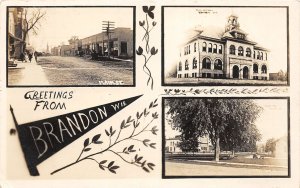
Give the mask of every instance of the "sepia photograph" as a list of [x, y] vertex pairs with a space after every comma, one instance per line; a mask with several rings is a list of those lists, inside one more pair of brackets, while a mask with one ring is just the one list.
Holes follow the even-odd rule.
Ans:
[[134, 19], [135, 11], [135, 7], [108, 7], [7, 7], [7, 87], [26, 86], [135, 86], [135, 65], [134, 50], [135, 46], [134, 33], [135, 24]]
[[162, 68], [163, 72], [162, 81], [163, 85], [183, 86], [188, 85], [243, 85], [247, 86], [266, 85], [289, 85], [289, 61], [288, 56], [289, 52], [288, 39], [288, 11], [287, 7], [167, 7], [163, 7], [163, 45], [164, 49], [162, 59], [163, 63]]
[[163, 178], [215, 177], [290, 177], [289, 164], [289, 98], [205, 98], [169, 97], [163, 99], [163, 160]]

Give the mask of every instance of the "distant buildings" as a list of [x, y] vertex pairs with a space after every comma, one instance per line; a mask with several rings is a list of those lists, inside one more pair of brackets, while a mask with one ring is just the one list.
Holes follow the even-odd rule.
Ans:
[[[169, 138], [165, 140], [165, 150], [166, 152], [175, 153], [182, 152], [181, 148], [179, 146], [180, 140], [180, 136], [176, 136], [173, 138]], [[198, 141], [199, 145], [198, 148], [198, 152], [211, 152], [213, 149], [213, 147], [208, 137], [200, 137]]]
[[[108, 37], [105, 32], [100, 33], [81, 39], [74, 38], [69, 40], [69, 45], [62, 45], [51, 49], [51, 53], [54, 55], [66, 56], [85, 55], [90, 55], [94, 53], [100, 56], [107, 55], [108, 53], [108, 46], [110, 47], [110, 51], [112, 56], [121, 57], [133, 57], [133, 31], [129, 28], [119, 28], [114, 28], [114, 32], [110, 36], [110, 40], [108, 40]], [[110, 44], [107, 42], [110, 41]]]
[[8, 55], [9, 63], [11, 59], [19, 59], [21, 56], [22, 51], [23, 53], [23, 46], [26, 41], [24, 41], [23, 37], [23, 33], [22, 29], [24, 26], [23, 12], [23, 8], [9, 8], [8, 11], [9, 12], [8, 19]]
[[210, 28], [206, 28], [198, 32], [195, 36], [185, 43], [180, 52], [180, 59], [177, 64], [177, 78], [200, 78], [220, 78], [243, 79], [265, 80], [269, 80], [269, 61], [268, 63], [269, 55], [269, 51], [265, 48], [260, 46], [255, 42], [249, 39], [246, 32], [241, 29], [236, 15], [230, 15], [224, 29]]

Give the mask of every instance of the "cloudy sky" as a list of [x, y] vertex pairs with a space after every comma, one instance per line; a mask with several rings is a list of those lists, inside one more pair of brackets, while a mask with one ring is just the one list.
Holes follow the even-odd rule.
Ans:
[[[265, 142], [272, 137], [276, 139], [287, 135], [287, 128], [288, 130], [287, 122], [288, 118], [287, 113], [287, 100], [283, 99], [254, 99], [255, 103], [256, 103], [263, 108], [263, 110], [259, 117], [256, 121], [255, 123], [257, 127], [262, 135], [262, 139], [261, 142]], [[170, 123], [169, 125], [167, 121], [165, 121], [165, 132], [166, 138], [173, 138], [177, 135], [181, 134], [177, 131], [172, 129]]]
[[[214, 27], [218, 27], [225, 30], [225, 25], [227, 21], [227, 17], [232, 14], [237, 14], [241, 29], [248, 33], [248, 37], [255, 41], [260, 45], [270, 50], [269, 60], [270, 64], [270, 72], [278, 72], [280, 69], [287, 70], [287, 38], [286, 9], [282, 8], [206, 8], [201, 7], [199, 8], [172, 8], [165, 8], [164, 19], [165, 27], [164, 25], [165, 48], [165, 65], [167, 72], [179, 60], [179, 46], [185, 42], [188, 31], [200, 26], [203, 28], [212, 26]], [[202, 11], [209, 10], [210, 14], [198, 14]]]
[[77, 36], [80, 38], [88, 37], [88, 36], [102, 32], [102, 21], [115, 21], [115, 27], [124, 27], [133, 28], [133, 8], [105, 8], [101, 7], [93, 8], [56, 8], [42, 8], [42, 11], [46, 11], [46, 16], [41, 21], [39, 32], [36, 36], [30, 34], [30, 44], [38, 50], [45, 50], [48, 42], [50, 47], [59, 45], [63, 42], [68, 45], [68, 40], [73, 36]]

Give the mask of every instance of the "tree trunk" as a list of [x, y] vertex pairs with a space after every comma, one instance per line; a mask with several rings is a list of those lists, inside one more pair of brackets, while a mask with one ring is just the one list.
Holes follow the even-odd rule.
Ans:
[[220, 148], [220, 143], [219, 145], [220, 140], [219, 136], [217, 136], [215, 144], [215, 161], [218, 162], [219, 162]]
[[27, 46], [26, 42], [27, 32], [24, 32], [23, 37], [23, 47], [22, 52], [24, 53], [26, 50], [26, 44]]

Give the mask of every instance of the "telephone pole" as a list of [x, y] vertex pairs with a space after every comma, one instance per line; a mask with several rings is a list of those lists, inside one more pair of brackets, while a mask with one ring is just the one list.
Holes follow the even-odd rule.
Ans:
[[105, 32], [107, 36], [107, 39], [108, 43], [107, 41], [108, 53], [108, 59], [110, 59], [111, 48], [110, 45], [111, 33], [114, 33], [115, 26], [115, 22], [109, 21], [102, 21], [102, 32]]

